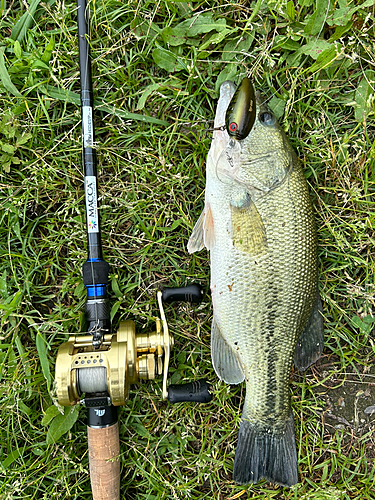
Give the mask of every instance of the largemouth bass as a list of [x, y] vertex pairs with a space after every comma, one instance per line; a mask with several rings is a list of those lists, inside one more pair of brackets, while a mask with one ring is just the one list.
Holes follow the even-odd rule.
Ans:
[[290, 486], [298, 482], [298, 469], [294, 425], [289, 396], [289, 382], [293, 361], [299, 370], [304, 370], [320, 357], [324, 341], [320, 299], [317, 289], [317, 262], [316, 235], [310, 198], [300, 162], [272, 113], [254, 91], [251, 81], [245, 78], [237, 90], [233, 82], [224, 82], [221, 87], [215, 120], [213, 138], [207, 159], [205, 205], [188, 243], [188, 251], [192, 253], [206, 247], [210, 252], [211, 284], [213, 315], [211, 335], [211, 351], [213, 366], [219, 378], [230, 384], [246, 383], [246, 392], [238, 438], [232, 478], [239, 484], [258, 482], [262, 477], [274, 483]]

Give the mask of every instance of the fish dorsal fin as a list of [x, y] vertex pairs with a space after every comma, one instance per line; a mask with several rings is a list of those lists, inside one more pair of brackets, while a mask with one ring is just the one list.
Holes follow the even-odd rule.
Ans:
[[239, 250], [253, 256], [265, 254], [267, 251], [267, 243], [266, 230], [261, 217], [253, 201], [249, 199], [247, 206], [239, 207], [231, 205], [232, 225], [232, 233], [233, 245]]
[[234, 350], [231, 348], [222, 335], [214, 317], [212, 322], [211, 335], [211, 352], [212, 362], [216, 373], [219, 378], [229, 384], [240, 384], [245, 378], [244, 369]]
[[295, 365], [299, 371], [304, 371], [319, 359], [322, 353], [324, 345], [324, 331], [322, 302], [318, 291], [317, 293], [317, 297], [310, 316], [305, 328], [298, 341], [294, 356], [294, 361]]
[[190, 254], [200, 250], [205, 246], [209, 250], [213, 247], [215, 243], [215, 239], [214, 222], [211, 209], [209, 204], [206, 204], [204, 209], [194, 227], [191, 235], [187, 245], [187, 249]]

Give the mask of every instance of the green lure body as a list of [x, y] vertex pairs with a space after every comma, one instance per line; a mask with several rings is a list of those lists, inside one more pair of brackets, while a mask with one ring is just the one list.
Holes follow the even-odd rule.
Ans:
[[246, 138], [254, 124], [256, 116], [256, 100], [253, 86], [249, 78], [245, 77], [237, 89], [228, 107], [226, 115], [226, 128], [229, 136], [238, 140], [242, 140]]

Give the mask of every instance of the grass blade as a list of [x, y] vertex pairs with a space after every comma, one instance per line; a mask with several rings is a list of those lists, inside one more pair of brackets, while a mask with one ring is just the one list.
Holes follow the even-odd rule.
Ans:
[[43, 375], [47, 383], [48, 390], [50, 390], [51, 383], [51, 379], [49, 362], [47, 353], [48, 351], [48, 346], [45, 340], [42, 335], [38, 332], [36, 336], [36, 345], [41, 365]]
[[[167, 121], [149, 116], [128, 112], [107, 104], [101, 99], [94, 99], [94, 105], [95, 109], [118, 117], [127, 120], [132, 120], [167, 126], [169, 124]], [[51, 86], [46, 87], [41, 85], [39, 88], [42, 93], [52, 98], [57, 100], [74, 104], [80, 107], [80, 98], [79, 94], [69, 90], [56, 88]]]
[[47, 436], [46, 440], [47, 444], [53, 444], [57, 442], [65, 433], [69, 431], [77, 420], [79, 415], [79, 406], [78, 405], [71, 407], [64, 407], [64, 414], [59, 413], [52, 421], [48, 429]]
[[8, 469], [11, 465], [12, 463], [18, 459], [20, 455], [20, 451], [16, 449], [9, 453], [6, 459], [1, 462], [1, 465], [4, 470]]
[[11, 81], [10, 77], [5, 65], [4, 50], [4, 48], [0, 48], [0, 77], [2, 84], [6, 90], [14, 96], [20, 98], [24, 97], [22, 95]]
[[21, 17], [14, 26], [11, 33], [10, 37], [12, 40], [16, 40], [21, 43], [25, 37], [27, 30], [31, 28], [34, 23], [34, 17], [35, 12], [41, 1], [42, 0], [32, 0], [29, 8]]

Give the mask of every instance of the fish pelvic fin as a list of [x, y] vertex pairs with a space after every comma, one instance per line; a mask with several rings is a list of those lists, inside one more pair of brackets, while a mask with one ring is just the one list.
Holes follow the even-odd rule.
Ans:
[[317, 290], [317, 297], [310, 316], [305, 328], [299, 339], [295, 350], [294, 359], [295, 365], [299, 371], [304, 371], [319, 359], [322, 353], [324, 345], [324, 329], [322, 304], [319, 292]]
[[212, 362], [216, 373], [219, 378], [229, 384], [239, 384], [245, 379], [245, 375], [243, 366], [236, 353], [224, 338], [214, 318], [212, 323], [211, 334], [211, 352]]
[[294, 422], [291, 414], [283, 432], [277, 431], [271, 427], [268, 429], [260, 429], [258, 425], [244, 418], [241, 421], [233, 470], [233, 480], [239, 484], [243, 484], [256, 483], [263, 478], [272, 483], [283, 486], [290, 487], [298, 482], [298, 467], [295, 438]]
[[190, 254], [201, 250], [205, 247], [209, 250], [214, 246], [215, 240], [214, 221], [211, 208], [209, 204], [206, 204], [204, 209], [194, 227], [191, 235], [187, 245], [187, 249]]

